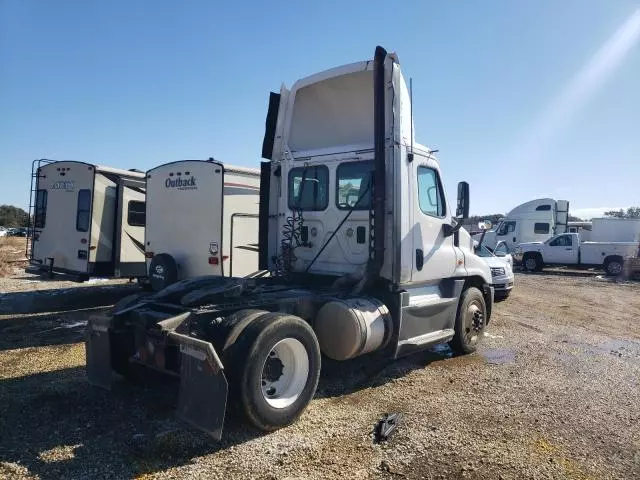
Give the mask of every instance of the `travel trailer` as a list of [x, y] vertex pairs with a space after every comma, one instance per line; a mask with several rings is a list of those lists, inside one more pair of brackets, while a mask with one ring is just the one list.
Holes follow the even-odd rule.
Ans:
[[[211, 276], [180, 281], [151, 296], [134, 296], [122, 300], [109, 315], [89, 316], [86, 340], [87, 373], [90, 384], [110, 389], [113, 371], [126, 376], [143, 364], [148, 372], [163, 372], [168, 382], [180, 377], [178, 412], [182, 419], [220, 440], [227, 406], [234, 406], [255, 426], [268, 432], [295, 422], [313, 398], [324, 361], [320, 354], [339, 362], [366, 355], [368, 363], [378, 365], [447, 342], [456, 353], [472, 353], [483, 340], [491, 315], [494, 294], [490, 267], [474, 253], [470, 236], [461, 226], [469, 211], [469, 184], [460, 181], [456, 203], [448, 203], [439, 164], [431, 149], [415, 144], [410, 98], [396, 55], [377, 47], [374, 58], [311, 75], [270, 95], [261, 163], [259, 223], [259, 266], [272, 272], [268, 278], [246, 279]], [[183, 185], [190, 189], [196, 181], [182, 171]], [[205, 209], [182, 213], [200, 217]], [[219, 169], [218, 185], [228, 180]]]
[[185, 160], [161, 165], [146, 173], [147, 195], [145, 246], [149, 280], [153, 290], [160, 290], [177, 281], [188, 278], [208, 275], [241, 277], [261, 274], [258, 270], [258, 218], [260, 175], [259, 170], [225, 165], [217, 161]]
[[[512, 210], [493, 228], [484, 235], [483, 244], [493, 249], [499, 241], [504, 241], [509, 251], [513, 251], [519, 243], [528, 242], [544, 241], [553, 235], [566, 232], [568, 225], [568, 218], [569, 202], [564, 200], [555, 200], [547, 198], [533, 200], [522, 204]], [[479, 233], [474, 239], [479, 240]]]
[[29, 212], [31, 220], [27, 237], [28, 272], [68, 275], [80, 281], [93, 277], [119, 277], [140, 278], [146, 276], [144, 249], [145, 209], [145, 177], [143, 172], [117, 169], [78, 161], [54, 161], [42, 159], [34, 161], [32, 168], [32, 182]]

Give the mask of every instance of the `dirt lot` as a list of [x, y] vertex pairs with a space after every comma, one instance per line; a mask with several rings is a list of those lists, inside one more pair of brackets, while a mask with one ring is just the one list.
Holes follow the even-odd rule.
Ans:
[[[260, 478], [264, 479], [467, 478], [473, 479], [560, 478], [580, 479], [639, 478], [640, 470], [640, 285], [604, 283], [591, 276], [544, 275], [518, 275], [512, 297], [496, 305], [494, 317], [478, 354], [452, 358], [446, 348], [408, 358], [376, 371], [363, 364], [347, 365], [341, 375], [323, 376], [317, 396], [297, 424], [269, 435], [247, 428], [233, 415], [228, 419], [223, 443], [217, 444], [174, 418], [175, 389], [156, 390], [119, 383], [111, 394], [88, 387], [84, 372], [83, 323], [93, 310], [0, 316], [0, 478]], [[404, 419], [396, 435], [386, 444], [373, 444], [370, 430], [384, 412], [404, 412]], [[5, 293], [0, 305], [10, 306], [14, 300]], [[119, 286], [94, 305], [107, 302]], [[85, 300], [95, 291], [82, 289]]]

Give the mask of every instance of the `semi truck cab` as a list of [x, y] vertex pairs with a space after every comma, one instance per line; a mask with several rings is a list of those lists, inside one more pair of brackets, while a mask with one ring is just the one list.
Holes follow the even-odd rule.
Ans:
[[438, 160], [428, 148], [415, 143], [409, 93], [396, 55], [377, 47], [374, 59], [339, 67], [307, 77], [270, 96], [262, 154], [259, 217], [259, 268], [271, 271], [270, 278], [248, 279], [209, 277], [181, 281], [151, 296], [126, 299], [115, 308], [112, 316], [90, 319], [87, 336], [87, 367], [90, 383], [109, 388], [112, 369], [126, 376], [128, 364], [137, 363], [181, 377], [178, 412], [182, 419], [220, 439], [228, 394], [233, 395], [250, 423], [267, 431], [293, 423], [313, 398], [323, 360], [344, 361], [366, 355], [388, 361], [444, 342], [461, 354], [475, 351], [490, 320], [493, 301], [492, 276], [488, 265], [475, 255], [470, 235], [461, 226], [469, 211], [469, 185], [463, 181], [458, 186], [457, 204], [448, 203]]

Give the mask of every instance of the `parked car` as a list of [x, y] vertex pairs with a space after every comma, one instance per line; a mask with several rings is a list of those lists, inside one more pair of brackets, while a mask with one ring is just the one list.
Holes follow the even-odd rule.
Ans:
[[505, 255], [499, 256], [493, 253], [489, 248], [484, 245], [479, 245], [478, 242], [474, 241], [475, 252], [477, 256], [481, 257], [490, 268], [492, 276], [492, 285], [494, 288], [494, 297], [497, 299], [504, 299], [508, 297], [514, 285], [515, 276], [513, 272], [512, 260], [511, 255]]
[[499, 241], [495, 248], [491, 248], [488, 246], [484, 246], [497, 257], [504, 259], [510, 265], [513, 271], [513, 256], [509, 253], [507, 244], [503, 241]]
[[7, 236], [22, 237], [26, 237], [27, 235], [27, 228], [21, 227], [19, 228], [13, 228], [8, 230], [7, 232]]
[[3, 237], [7, 235], [7, 229], [4, 227], [0, 226], [0, 237]]

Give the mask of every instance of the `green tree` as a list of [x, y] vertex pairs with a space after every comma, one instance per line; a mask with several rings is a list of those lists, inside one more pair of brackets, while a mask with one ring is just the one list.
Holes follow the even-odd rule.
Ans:
[[624, 209], [616, 210], [609, 211], [605, 212], [605, 216], [613, 217], [618, 218], [640, 218], [640, 207], [630, 207], [625, 211]]
[[24, 227], [28, 226], [29, 220], [29, 216], [27, 212], [20, 208], [14, 206], [8, 205], [0, 205], [0, 226], [9, 227]]

